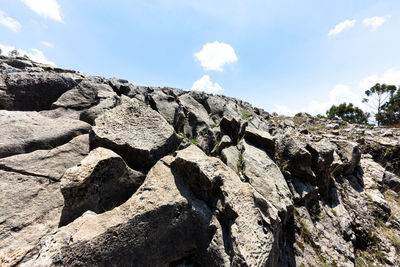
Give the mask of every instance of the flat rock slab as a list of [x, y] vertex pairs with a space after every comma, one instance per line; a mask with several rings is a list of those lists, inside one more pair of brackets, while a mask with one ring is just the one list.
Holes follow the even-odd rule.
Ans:
[[0, 266], [14, 266], [30, 252], [37, 244], [42, 236], [57, 228], [62, 208], [63, 200], [58, 183], [49, 183], [47, 178], [32, 176], [11, 172], [7, 172], [0, 170]]
[[106, 112], [95, 120], [95, 125], [90, 135], [90, 142], [91, 148], [102, 147], [108, 148], [119, 154], [129, 166], [137, 170], [143, 170], [150, 169], [159, 159], [175, 150], [180, 142], [180, 137], [178, 137], [173, 128], [161, 115], [139, 100], [133, 99], [125, 99], [123, 103], [113, 109]]
[[279, 212], [282, 217], [287, 219], [291, 213], [292, 206], [293, 206], [291, 194], [287, 183], [279, 168], [263, 149], [258, 148], [244, 141], [243, 142], [242, 156], [243, 166], [243, 174], [250, 184], [265, 198], [272, 203]]
[[40, 149], [51, 149], [66, 143], [76, 136], [89, 131], [91, 126], [85, 122], [64, 118], [60, 118], [54, 119], [43, 116], [36, 112], [8, 111], [4, 110], [0, 110], [0, 158], [8, 157], [13, 155], [31, 152]]
[[270, 152], [273, 154], [275, 150], [275, 139], [267, 132], [259, 130], [253, 127], [248, 126], [250, 127], [246, 127], [245, 134], [245, 139], [249, 141], [253, 144]]
[[64, 205], [60, 225], [66, 225], [84, 213], [85, 211], [90, 210], [97, 213], [101, 213], [120, 205], [131, 197], [131, 196], [143, 182], [145, 174], [130, 169], [119, 155], [112, 151], [101, 147], [95, 149], [77, 165], [68, 169], [62, 178], [61, 183], [61, 191], [64, 197]]
[[65, 170], [73, 166], [78, 163], [80, 159], [81, 159], [89, 153], [89, 136], [87, 134], [76, 137], [66, 144], [62, 145], [50, 150], [39, 150], [29, 153], [16, 155], [0, 159], [0, 169], [24, 174], [48, 178], [53, 181], [59, 181], [64, 174]]
[[52, 150], [39, 150], [31, 153], [18, 155], [1, 159], [0, 168], [0, 266], [13, 266], [19, 262], [36, 247], [42, 237], [54, 230], [58, 228], [63, 202], [63, 197], [60, 190], [60, 186], [58, 182], [54, 182], [54, 179], [59, 179], [66, 169], [77, 164], [89, 152], [88, 135], [83, 135], [75, 138], [68, 143]]

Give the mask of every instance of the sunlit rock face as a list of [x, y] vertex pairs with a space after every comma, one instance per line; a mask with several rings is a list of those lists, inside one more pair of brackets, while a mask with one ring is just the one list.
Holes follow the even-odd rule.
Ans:
[[166, 87], [161, 88], [134, 85], [123, 79], [87, 75], [76, 71], [57, 69], [22, 58], [0, 57], [0, 266], [306, 266], [400, 266], [400, 177], [400, 130], [319, 119], [303, 113], [292, 117], [274, 116], [239, 99]]

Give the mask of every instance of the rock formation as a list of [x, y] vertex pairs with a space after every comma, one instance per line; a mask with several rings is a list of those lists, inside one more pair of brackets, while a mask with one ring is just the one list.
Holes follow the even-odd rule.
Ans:
[[0, 266], [298, 266], [400, 266], [400, 130], [319, 119], [301, 112], [292, 118], [271, 114], [234, 98], [166, 87], [162, 88], [134, 85], [123, 79], [108, 79], [36, 63], [27, 59], [0, 56]]

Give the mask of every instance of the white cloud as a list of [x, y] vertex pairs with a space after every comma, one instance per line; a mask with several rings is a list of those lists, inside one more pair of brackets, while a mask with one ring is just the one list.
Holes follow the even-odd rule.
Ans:
[[330, 103], [337, 103], [350, 102], [354, 103], [354, 102], [358, 101], [359, 97], [358, 95], [351, 91], [351, 90], [348, 85], [338, 84], [330, 91], [329, 96]]
[[51, 48], [55, 48], [55, 45], [53, 43], [46, 41], [42, 41], [42, 44], [47, 47]]
[[233, 48], [228, 44], [222, 42], [214, 41], [215, 42], [205, 44], [201, 50], [193, 55], [199, 60], [201, 65], [206, 71], [210, 70], [219, 71], [223, 71], [222, 67], [226, 64], [231, 63], [238, 61], [238, 59]]
[[363, 20], [363, 24], [368, 27], [370, 27], [372, 31], [374, 31], [376, 30], [384, 24], [390, 17], [391, 16], [385, 16], [379, 17], [381, 16], [375, 16], [370, 18], [366, 18]]
[[21, 24], [16, 20], [12, 18], [7, 16], [4, 12], [0, 10], [0, 24], [1, 24], [9, 29], [14, 32], [18, 32], [21, 28]]
[[329, 31], [328, 36], [333, 36], [338, 34], [345, 30], [349, 29], [355, 26], [356, 20], [346, 20], [342, 22], [341, 22], [334, 27], [334, 28]]
[[217, 83], [213, 83], [211, 80], [209, 75], [204, 75], [204, 76], [195, 82], [194, 83], [191, 89], [194, 90], [200, 91], [204, 91], [210, 93], [214, 93], [222, 91], [224, 89]]
[[49, 18], [55, 20], [59, 22], [64, 23], [63, 18], [62, 20], [60, 6], [57, 2], [56, 0], [20, 0], [24, 3], [35, 12], [41, 16], [45, 18]]
[[[33, 61], [41, 63], [50, 65], [55, 67], [57, 65], [53, 62], [48, 60], [45, 56], [41, 50], [35, 48], [31, 48], [26, 51], [22, 49], [18, 49], [17, 50], [21, 56], [26, 55]], [[2, 50], [2, 54], [7, 55], [8, 55], [9, 52], [17, 48], [13, 47], [15, 46], [8, 46], [1, 44], [0, 45], [0, 49]]]
[[320, 114], [325, 114], [326, 110], [328, 110], [332, 105], [336, 105], [340, 104], [344, 102], [348, 103], [352, 103], [358, 106], [362, 105], [362, 95], [358, 92], [353, 92], [349, 86], [342, 84], [337, 84], [329, 93], [329, 97], [327, 101], [320, 101], [312, 100], [308, 102], [305, 106], [297, 109], [291, 109], [286, 106], [275, 105], [275, 110], [280, 114], [292, 116], [300, 112], [306, 112], [313, 115]]
[[344, 102], [351, 103], [365, 111], [371, 113], [375, 112], [374, 103], [370, 103], [368, 104], [362, 103], [362, 99], [366, 97], [365, 92], [377, 83], [384, 83], [399, 86], [400, 84], [400, 71], [392, 68], [380, 74], [375, 74], [365, 77], [358, 81], [347, 84], [338, 84], [330, 91], [326, 101], [319, 101], [313, 100], [309, 102], [302, 107], [298, 108], [290, 108], [285, 105], [275, 105], [274, 109], [277, 113], [292, 116], [299, 112], [307, 112], [313, 115], [320, 114], [324, 114], [331, 106], [340, 104]]
[[362, 92], [369, 89], [377, 83], [385, 83], [387, 84], [399, 86], [400, 84], [400, 70], [392, 69], [388, 69], [388, 70], [384, 72], [381, 74], [374, 74], [366, 77], [362, 79], [359, 83], [359, 87]]

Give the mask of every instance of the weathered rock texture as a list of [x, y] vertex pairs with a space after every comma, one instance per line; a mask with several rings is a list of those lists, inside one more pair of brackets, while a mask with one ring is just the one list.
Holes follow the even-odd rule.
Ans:
[[400, 130], [318, 119], [303, 113], [291, 118], [270, 114], [245, 102], [229, 97], [176, 89], [134, 85], [123, 79], [109, 79], [51, 67], [22, 58], [0, 57], [0, 266], [298, 266], [400, 266], [400, 259], [400, 164]]

